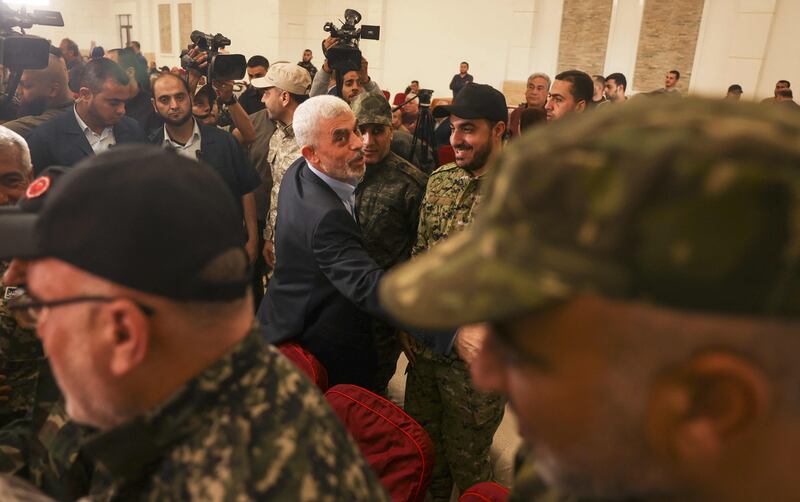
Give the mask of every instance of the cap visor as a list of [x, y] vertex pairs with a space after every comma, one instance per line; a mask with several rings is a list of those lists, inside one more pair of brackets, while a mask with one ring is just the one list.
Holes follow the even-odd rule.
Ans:
[[250, 83], [253, 87], [263, 89], [277, 86], [268, 76], [264, 76], [251, 80]]
[[449, 238], [432, 249], [386, 275], [380, 286], [380, 297], [383, 307], [401, 324], [412, 327], [431, 329], [450, 329], [469, 324], [505, 319], [549, 305], [572, 295], [573, 289], [554, 272], [545, 267], [540, 269], [535, 266], [537, 252], [531, 249], [531, 243], [518, 245], [502, 249], [500, 242], [520, 243], [520, 239], [510, 239], [505, 230], [485, 225], [481, 228], [474, 226], [470, 229]]
[[35, 224], [38, 219], [38, 215], [29, 213], [24, 213], [17, 210], [4, 210], [0, 212], [0, 235], [2, 235], [2, 239], [0, 239], [0, 258], [25, 257], [35, 257], [40, 254], [34, 241], [34, 228]]
[[432, 113], [435, 118], [441, 118], [450, 115], [454, 115], [460, 118], [467, 119], [473, 119], [486, 118], [477, 111], [470, 107], [462, 105], [443, 105], [436, 107]]

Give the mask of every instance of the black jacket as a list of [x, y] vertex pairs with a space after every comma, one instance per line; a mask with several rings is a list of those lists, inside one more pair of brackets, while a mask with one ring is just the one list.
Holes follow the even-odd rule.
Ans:
[[[78, 123], [72, 110], [69, 109], [34, 129], [26, 138], [30, 151], [34, 171], [37, 175], [43, 170], [52, 165], [71, 166], [86, 157], [94, 155], [93, 151]], [[128, 117], [123, 117], [113, 128], [116, 144], [135, 143], [146, 143], [147, 139], [144, 131], [136, 121]]]
[[[198, 159], [208, 164], [218, 173], [229, 188], [241, 210], [241, 197], [255, 190], [261, 183], [261, 178], [246, 158], [242, 149], [236, 140], [231, 134], [216, 127], [198, 124], [201, 138], [201, 144]], [[151, 132], [148, 139], [152, 144], [164, 145], [164, 127], [160, 127]]]
[[288, 341], [298, 342], [318, 358], [328, 371], [330, 385], [348, 383], [373, 388], [376, 366], [376, 355], [370, 328], [370, 314], [384, 316], [379, 307], [377, 290], [383, 271], [365, 251], [359, 226], [333, 190], [307, 167], [306, 161], [301, 158], [291, 165], [283, 178], [279, 194], [275, 249], [277, 264], [268, 288], [257, 314], [269, 342], [278, 344]]

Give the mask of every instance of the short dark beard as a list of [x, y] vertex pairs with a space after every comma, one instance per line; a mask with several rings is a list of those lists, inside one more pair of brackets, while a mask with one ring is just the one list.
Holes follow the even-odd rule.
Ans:
[[18, 109], [17, 117], [33, 116], [40, 115], [46, 111], [48, 107], [48, 98], [43, 96], [21, 104]]
[[179, 127], [185, 124], [188, 120], [192, 118], [192, 114], [190, 110], [185, 116], [177, 119], [171, 119], [167, 116], [162, 116], [165, 122], [171, 126]]
[[492, 145], [491, 141], [486, 144], [486, 146], [480, 149], [475, 149], [473, 146], [474, 155], [472, 160], [469, 164], [458, 166], [472, 173], [480, 169], [485, 166], [492, 152], [493, 145]]

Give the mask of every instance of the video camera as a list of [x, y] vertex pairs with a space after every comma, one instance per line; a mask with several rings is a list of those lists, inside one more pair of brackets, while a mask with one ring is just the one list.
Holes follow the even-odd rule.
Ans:
[[359, 39], [379, 40], [380, 34], [380, 26], [370, 25], [364, 25], [360, 28], [355, 28], [362, 18], [360, 13], [353, 9], [346, 9], [344, 16], [345, 20], [340, 28], [336, 28], [332, 22], [326, 22], [323, 27], [325, 31], [338, 40], [336, 44], [328, 49], [325, 54], [329, 66], [336, 71], [338, 75], [348, 70], [357, 70], [361, 68], [361, 53], [358, 47]]
[[[4, 88], [4, 98], [1, 105], [0, 115], [7, 118], [11, 115], [8, 110], [15, 95], [23, 71], [27, 69], [43, 69], [47, 67], [49, 62], [50, 42], [43, 38], [25, 34], [23, 30], [31, 28], [33, 25], [64, 26], [62, 15], [56, 11], [49, 11], [35, 10], [30, 14], [24, 7], [16, 11], [4, 3], [0, 3], [0, 65], [9, 70], [10, 74]], [[20, 32], [14, 31], [15, 26], [19, 28]]]
[[[231, 45], [231, 40], [220, 33], [212, 35], [197, 30], [191, 33], [190, 37], [192, 44], [188, 46], [189, 51], [195, 47], [207, 53], [207, 78], [209, 82], [216, 80], [235, 80], [243, 78], [246, 71], [246, 59], [244, 55], [238, 54], [220, 54], [219, 50]], [[188, 50], [181, 54], [181, 62], [183, 67], [188, 70], [190, 68], [199, 69], [196, 64], [188, 54]]]

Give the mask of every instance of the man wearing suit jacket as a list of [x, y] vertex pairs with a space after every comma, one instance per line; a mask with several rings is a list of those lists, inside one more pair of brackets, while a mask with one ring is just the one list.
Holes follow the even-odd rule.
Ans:
[[100, 58], [89, 62], [85, 65], [80, 86], [79, 97], [73, 109], [65, 112], [51, 119], [32, 131], [27, 139], [35, 174], [39, 173], [50, 165], [71, 166], [84, 158], [101, 152], [116, 144], [146, 142], [145, 133], [135, 120], [124, 116], [125, 112], [125, 103], [129, 96], [129, 77], [117, 64], [108, 59]]
[[365, 251], [355, 209], [355, 188], [365, 171], [363, 144], [355, 117], [346, 102], [333, 96], [318, 96], [305, 101], [295, 111], [293, 123], [295, 136], [303, 157], [294, 162], [283, 177], [278, 200], [278, 215], [275, 231], [275, 252], [280, 256], [258, 313], [266, 337], [271, 343], [297, 342], [312, 353], [327, 368], [330, 385], [346, 382], [373, 389], [377, 359], [371, 332], [370, 314], [382, 316], [377, 299], [377, 285], [384, 272]]

